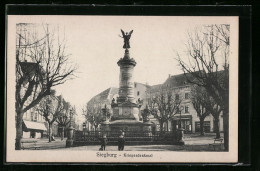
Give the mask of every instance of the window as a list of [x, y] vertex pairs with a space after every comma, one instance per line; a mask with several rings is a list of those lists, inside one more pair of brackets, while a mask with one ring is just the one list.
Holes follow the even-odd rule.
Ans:
[[175, 100], [179, 100], [179, 94], [176, 94], [175, 96]]
[[139, 90], [138, 92], [137, 90], [137, 96], [141, 95], [140, 94]]
[[35, 120], [34, 119], [34, 114], [35, 113], [31, 112], [31, 121]]
[[137, 86], [136, 82], [134, 85], [135, 89]]
[[189, 113], [189, 107], [187, 106], [185, 106], [185, 113]]
[[37, 113], [34, 113], [34, 121], [37, 121], [38, 115]]
[[189, 93], [185, 93], [185, 99], [189, 99]]

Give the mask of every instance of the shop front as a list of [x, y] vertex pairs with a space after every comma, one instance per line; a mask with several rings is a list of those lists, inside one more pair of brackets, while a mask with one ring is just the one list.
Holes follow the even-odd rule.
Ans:
[[174, 131], [181, 127], [182, 128], [183, 128], [185, 133], [191, 133], [192, 131], [192, 116], [190, 115], [176, 115], [178, 116], [174, 116], [172, 122], [172, 130]]
[[25, 121], [24, 119], [23, 124], [23, 138], [42, 138], [43, 136], [43, 132], [46, 132], [47, 130], [44, 124], [44, 123], [29, 121]]
[[[204, 128], [204, 132], [209, 133], [210, 131], [210, 121], [204, 121], [203, 128]], [[200, 132], [200, 122], [198, 121], [199, 122], [195, 122], [195, 132]]]

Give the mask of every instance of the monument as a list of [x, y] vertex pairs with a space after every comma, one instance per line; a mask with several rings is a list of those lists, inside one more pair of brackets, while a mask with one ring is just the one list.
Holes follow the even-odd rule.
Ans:
[[130, 58], [129, 50], [130, 46], [130, 40], [133, 30], [128, 33], [121, 30], [122, 34], [122, 38], [124, 39], [124, 43], [123, 47], [125, 50], [124, 57], [120, 59], [117, 63], [120, 68], [119, 81], [119, 93], [118, 91], [119, 97], [115, 100], [114, 98], [111, 103], [112, 113], [111, 117], [106, 119], [102, 124], [102, 129], [105, 131], [128, 131], [132, 132], [141, 131], [151, 131], [151, 122], [145, 122], [141, 120], [141, 116], [140, 109], [142, 105], [140, 99], [136, 100], [134, 97], [134, 82], [133, 78], [134, 68], [136, 65], [136, 61], [132, 58]]

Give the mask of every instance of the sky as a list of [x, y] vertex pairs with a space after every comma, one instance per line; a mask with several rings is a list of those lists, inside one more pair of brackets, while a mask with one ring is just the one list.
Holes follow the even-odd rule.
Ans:
[[168, 78], [169, 74], [174, 75], [183, 73], [175, 59], [177, 57], [176, 52], [180, 53], [183, 59], [187, 58], [185, 45], [187, 38], [187, 32], [192, 30], [205, 24], [228, 24], [232, 21], [232, 17], [193, 17], [157, 16], [23, 16], [19, 21], [39, 23], [44, 23], [57, 24], [64, 29], [66, 39], [67, 53], [70, 54], [70, 61], [78, 66], [75, 78], [55, 88], [58, 95], [61, 94], [67, 101], [76, 106], [77, 112], [80, 113], [83, 106], [94, 96], [110, 87], [119, 87], [119, 68], [117, 65], [117, 61], [124, 56], [123, 39], [118, 35], [121, 35], [120, 28], [127, 32], [134, 30], [130, 40], [130, 57], [135, 59], [137, 64], [134, 70], [134, 81], [150, 85], [161, 84]]

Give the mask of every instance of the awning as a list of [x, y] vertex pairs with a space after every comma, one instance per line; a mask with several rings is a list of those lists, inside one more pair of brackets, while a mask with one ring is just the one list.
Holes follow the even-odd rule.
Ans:
[[26, 126], [27, 129], [40, 130], [47, 131], [46, 127], [45, 127], [44, 123], [35, 122], [29, 121], [23, 121], [25, 126]]

